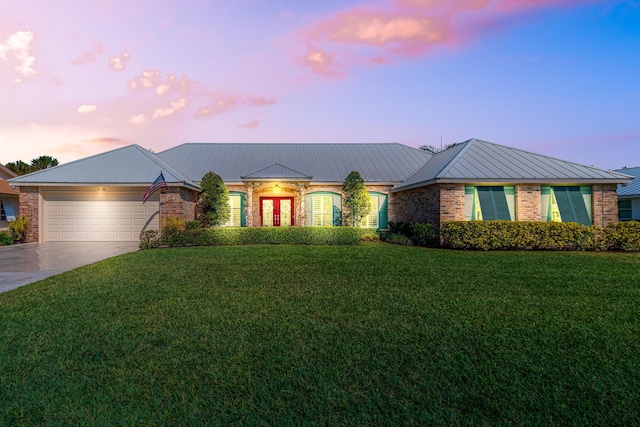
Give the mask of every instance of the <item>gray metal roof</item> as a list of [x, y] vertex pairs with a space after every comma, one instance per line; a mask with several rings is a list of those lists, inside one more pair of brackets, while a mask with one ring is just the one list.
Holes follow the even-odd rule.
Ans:
[[306, 180], [310, 181], [312, 177], [305, 175], [285, 166], [276, 163], [272, 165], [250, 174], [240, 177], [244, 180], [276, 179], [293, 180]]
[[435, 155], [403, 183], [396, 186], [395, 190], [403, 190], [426, 185], [437, 182], [529, 182], [552, 183], [560, 182], [573, 183], [615, 183], [630, 182], [630, 177], [620, 173], [587, 166], [476, 139], [472, 139]]
[[192, 181], [198, 182], [207, 171], [218, 173], [226, 183], [242, 182], [242, 178], [271, 166], [277, 163], [308, 177], [312, 177], [312, 182], [342, 183], [351, 171], [359, 171], [365, 182], [398, 183], [403, 181], [428, 160], [432, 156], [425, 151], [395, 143], [381, 144], [302, 144], [212, 143], [187, 143], [160, 153], [157, 155], [180, 170]]
[[625, 186], [619, 184], [617, 192], [620, 197], [631, 197], [633, 196], [640, 197], [640, 167], [634, 167], [632, 168], [626, 168], [617, 170], [617, 172], [623, 173], [634, 177], [631, 183], [630, 183]]
[[168, 185], [182, 185], [199, 190], [199, 187], [163, 159], [135, 144], [107, 152], [14, 178], [8, 181], [13, 185], [63, 185], [67, 184], [102, 185], [147, 185], [155, 180], [161, 171]]

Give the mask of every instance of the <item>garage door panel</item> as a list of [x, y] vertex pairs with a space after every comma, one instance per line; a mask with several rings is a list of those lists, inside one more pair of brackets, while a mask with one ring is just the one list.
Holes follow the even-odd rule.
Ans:
[[148, 201], [143, 205], [139, 197], [137, 202], [125, 201], [79, 201], [63, 200], [45, 202], [45, 227], [44, 233], [46, 241], [138, 241], [141, 231], [148, 229], [159, 230], [159, 201]]

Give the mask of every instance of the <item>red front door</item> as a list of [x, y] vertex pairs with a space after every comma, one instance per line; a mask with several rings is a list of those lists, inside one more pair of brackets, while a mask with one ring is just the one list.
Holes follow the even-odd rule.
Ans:
[[260, 199], [260, 208], [261, 222], [263, 226], [289, 226], [294, 225], [293, 208], [294, 199], [291, 197], [264, 197]]

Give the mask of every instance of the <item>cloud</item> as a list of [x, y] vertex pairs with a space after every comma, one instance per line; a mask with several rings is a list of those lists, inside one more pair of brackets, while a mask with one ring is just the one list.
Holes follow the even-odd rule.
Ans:
[[152, 118], [155, 119], [169, 116], [173, 114], [177, 111], [186, 107], [188, 103], [187, 98], [181, 98], [181, 99], [171, 102], [170, 107], [166, 108], [159, 108], [154, 111]]
[[258, 120], [252, 120], [247, 123], [242, 124], [244, 123], [238, 124], [239, 129], [240, 128], [249, 129], [257, 129], [260, 123], [260, 121]]
[[126, 65], [130, 59], [130, 52], [123, 51], [120, 56], [112, 57], [108, 60], [108, 65], [112, 70], [117, 71], [121, 71], [125, 69]]
[[[34, 33], [30, 31], [18, 31], [10, 36], [4, 43], [0, 43], [0, 59], [7, 61], [16, 66], [13, 69], [21, 76], [28, 77], [37, 75], [37, 72], [33, 66], [36, 59], [34, 56], [30, 55], [31, 45], [34, 39]], [[22, 77], [17, 77], [14, 81], [19, 84], [22, 80]]]
[[187, 94], [189, 90], [190, 81], [187, 76], [181, 76], [179, 80], [175, 74], [167, 74], [166, 78], [163, 77], [163, 73], [159, 70], [143, 70], [140, 74], [136, 76], [128, 83], [131, 90], [135, 91], [150, 88], [155, 88], [155, 91], [158, 96], [164, 95], [174, 89], [183, 95]]
[[67, 143], [62, 145], [54, 151], [62, 153], [68, 156], [71, 152], [76, 156], [80, 157], [110, 150], [131, 144], [131, 142], [127, 140], [118, 138], [97, 136], [97, 137], [92, 136], [90, 137], [84, 137], [80, 138], [79, 142]]
[[72, 61], [72, 64], [81, 65], [95, 62], [97, 60], [97, 56], [106, 52], [106, 50], [103, 45], [99, 43], [95, 43], [90, 49], [84, 52]]
[[97, 111], [97, 107], [95, 105], [85, 104], [78, 107], [77, 112], [83, 114], [89, 113]]
[[[342, 57], [356, 58], [360, 55], [367, 59], [354, 62], [371, 65], [388, 62], [390, 59], [425, 55], [436, 49], [473, 42], [488, 32], [514, 21], [513, 16], [548, 8], [571, 7], [599, 1], [595, 0], [580, 1], [576, 0], [387, 0], [380, 2], [373, 2], [327, 16], [298, 31], [296, 35], [298, 42], [306, 46], [302, 66], [323, 77], [334, 75]], [[372, 55], [372, 49], [377, 52]]]
[[326, 52], [322, 49], [310, 46], [306, 54], [303, 59], [303, 66], [309, 68], [312, 73], [313, 73], [323, 77], [337, 76], [339, 64], [334, 59], [335, 55]]
[[144, 114], [140, 114], [138, 115], [132, 116], [129, 121], [129, 123], [136, 124], [136, 125], [145, 123], [148, 121], [147, 120]]
[[233, 109], [241, 106], [260, 107], [275, 104], [275, 100], [262, 97], [257, 97], [250, 95], [241, 96], [239, 95], [224, 95], [216, 93], [212, 93], [205, 96], [209, 99], [209, 105], [201, 107], [196, 111], [195, 116], [200, 118], [203, 117], [219, 115]]

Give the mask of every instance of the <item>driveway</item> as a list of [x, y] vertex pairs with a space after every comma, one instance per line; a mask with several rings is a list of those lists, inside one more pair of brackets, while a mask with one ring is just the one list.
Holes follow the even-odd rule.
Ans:
[[67, 271], [108, 258], [137, 250], [138, 242], [46, 242], [42, 243], [19, 244], [0, 247], [0, 293]]

